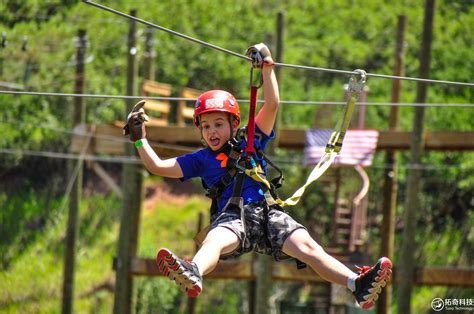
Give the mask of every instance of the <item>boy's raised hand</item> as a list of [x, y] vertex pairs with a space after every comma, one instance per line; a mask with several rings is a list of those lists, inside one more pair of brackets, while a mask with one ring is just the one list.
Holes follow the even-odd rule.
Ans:
[[127, 124], [123, 128], [123, 135], [129, 135], [131, 141], [135, 142], [136, 141], [142, 139], [146, 137], [146, 133], [145, 126], [144, 122], [148, 121], [149, 119], [145, 112], [143, 108], [146, 102], [144, 99], [135, 104], [132, 110], [129, 114], [127, 118]]
[[246, 51], [245, 55], [250, 58], [252, 59], [252, 66], [255, 68], [261, 68], [265, 65], [271, 66], [275, 63], [273, 59], [272, 58], [271, 53], [268, 47], [263, 43], [259, 43], [248, 48]]

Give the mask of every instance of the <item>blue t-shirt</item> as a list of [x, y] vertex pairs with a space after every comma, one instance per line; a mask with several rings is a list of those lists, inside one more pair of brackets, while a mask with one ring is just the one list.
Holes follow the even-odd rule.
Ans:
[[[191, 178], [198, 177], [202, 178], [204, 182], [209, 188], [220, 181], [221, 177], [227, 173], [226, 165], [228, 152], [215, 152], [208, 148], [177, 157], [177, 160], [182, 170], [183, 174], [182, 181], [187, 180]], [[257, 201], [264, 200], [263, 192], [259, 183], [246, 176], [244, 180], [242, 195], [245, 204]], [[255, 148], [264, 151], [269, 140], [274, 139], [274, 130], [269, 136], [265, 134], [256, 126], [255, 129], [255, 137], [254, 144]], [[235, 179], [234, 177], [234, 182], [229, 185], [222, 194], [217, 204], [219, 213], [223, 209], [232, 195]], [[260, 163], [266, 172], [266, 166], [265, 161], [261, 160]]]

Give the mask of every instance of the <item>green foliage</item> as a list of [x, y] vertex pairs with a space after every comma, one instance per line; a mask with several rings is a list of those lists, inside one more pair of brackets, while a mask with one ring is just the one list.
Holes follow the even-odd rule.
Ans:
[[58, 202], [52, 202], [45, 197], [39, 195], [34, 191], [28, 191], [28, 192], [13, 196], [9, 196], [4, 193], [0, 194], [0, 206], [2, 209], [0, 213], [0, 270], [4, 270], [8, 269], [12, 259], [22, 254], [29, 245], [33, 243], [46, 226], [47, 222], [57, 213]]
[[[405, 76], [418, 76], [424, 1], [296, 1], [221, 1], [150, 1], [105, 0], [100, 3], [127, 13], [137, 8], [137, 17], [242, 54], [249, 45], [264, 41], [275, 51], [276, 12], [283, 11], [285, 18], [283, 62], [288, 63], [347, 70], [362, 68], [372, 73], [391, 74], [393, 70], [397, 14], [407, 15], [405, 43]], [[0, 2], [0, 31], [7, 34], [8, 46], [0, 49], [0, 81], [24, 85], [25, 90], [70, 93], [74, 91], [75, 65], [75, 38], [79, 29], [87, 30], [89, 44], [86, 59], [85, 93], [124, 95], [126, 81], [128, 20], [75, 0], [25, 1], [8, 0]], [[0, 230], [1, 270], [0, 291], [11, 291], [11, 295], [1, 295], [0, 307], [7, 302], [7, 311], [34, 312], [40, 311], [53, 312], [59, 308], [61, 273], [58, 263], [62, 258], [61, 235], [64, 231], [64, 212], [58, 211], [67, 176], [65, 162], [46, 158], [42, 159], [17, 151], [0, 154]], [[427, 153], [424, 158], [422, 209], [419, 214], [419, 226], [430, 225], [423, 234], [438, 240], [434, 243], [421, 237], [420, 259], [442, 263], [467, 263], [472, 260], [472, 231], [467, 238], [451, 230], [461, 230], [472, 218], [472, 196], [474, 189], [474, 164], [471, 152]], [[157, 81], [172, 84], [175, 92], [184, 86], [205, 90], [216, 88], [227, 89], [241, 99], [248, 99], [249, 64], [243, 60], [156, 30], [154, 34], [155, 48], [155, 76]], [[70, 144], [73, 100], [69, 97], [20, 96], [0, 94], [0, 149], [67, 152]], [[469, 82], [474, 72], [472, 45], [473, 6], [467, 1], [439, 1], [436, 8], [430, 78]], [[115, 248], [117, 221], [120, 205], [116, 199], [99, 197], [85, 200], [81, 212], [79, 263], [79, 295], [95, 284], [112, 277], [112, 270], [95, 261], [112, 258]], [[161, 206], [151, 213], [145, 212], [138, 253], [143, 256], [153, 256], [159, 244], [174, 247], [179, 240], [178, 254], [192, 255], [194, 249], [190, 239], [195, 228], [195, 212], [207, 210], [207, 201], [192, 199], [187, 203]], [[343, 84], [348, 82], [345, 75], [283, 68], [280, 83], [282, 100], [341, 101]], [[321, 180], [308, 189], [299, 206], [291, 209], [291, 213], [310, 228], [320, 229], [322, 243], [327, 242], [333, 205], [332, 186]], [[184, 311], [185, 301], [174, 285], [159, 279], [138, 279], [136, 312], [149, 313], [156, 307], [163, 311]], [[282, 105], [282, 126], [307, 128], [313, 125], [332, 128], [340, 111], [339, 106], [310, 106]], [[453, 130], [472, 131], [472, 108], [439, 107], [426, 109], [425, 129], [429, 131]], [[213, 313], [223, 312], [225, 307], [218, 299], [225, 293], [227, 310], [242, 308], [241, 283], [226, 284], [210, 282], [200, 308], [212, 308]], [[88, 123], [107, 123], [124, 119], [129, 100], [86, 98]], [[437, 84], [429, 86], [428, 103], [473, 103], [473, 88]], [[384, 154], [378, 153], [370, 173], [371, 181], [369, 216], [380, 223], [383, 185]], [[109, 311], [113, 299], [105, 290], [77, 300], [80, 311]], [[309, 171], [294, 163], [284, 166], [287, 179], [281, 195], [288, 196], [303, 183]], [[369, 78], [369, 102], [386, 102], [390, 100], [392, 80]], [[397, 217], [402, 217], [409, 164], [409, 153], [399, 153], [399, 188]], [[383, 130], [388, 128], [389, 107], [372, 106], [367, 109], [366, 127]], [[145, 26], [138, 24], [137, 55], [139, 78], [143, 71]], [[415, 102], [417, 83], [404, 81], [400, 102]], [[412, 130], [413, 108], [402, 107], [400, 111], [400, 130]], [[358, 184], [348, 170], [343, 173], [345, 185], [342, 192], [349, 195]], [[458, 241], [466, 245], [457, 261], [449, 243]], [[302, 153], [278, 151], [278, 158], [300, 158]], [[420, 288], [416, 293], [422, 307], [428, 291]], [[379, 229], [371, 225], [371, 240], [380, 239]], [[28, 36], [28, 49], [22, 52], [23, 36]], [[244, 118], [248, 108], [242, 104]]]
[[[14, 207], [18, 213], [6, 226], [16, 226], [17, 238], [13, 238], [10, 243], [3, 242], [4, 238], [2, 233], [2, 258], [7, 251], [9, 259], [6, 269], [2, 267], [0, 273], [0, 310], [13, 313], [45, 312], [46, 313], [57, 312], [60, 307], [61, 299], [63, 252], [63, 240], [67, 217], [67, 209], [60, 205], [63, 200], [57, 199], [47, 202], [42, 196], [48, 193], [31, 193], [10, 198], [6, 208]], [[75, 288], [77, 301], [75, 307], [78, 312], [91, 311], [108, 312], [111, 307], [113, 298], [110, 293], [105, 295], [100, 289], [95, 288], [105, 282], [111, 281], [113, 277], [112, 260], [115, 250], [117, 235], [117, 220], [113, 217], [120, 207], [117, 198], [96, 195], [88, 198], [81, 204], [79, 224], [78, 241], [76, 248], [76, 261]], [[39, 228], [26, 218], [35, 216], [48, 217]], [[18, 226], [13, 224], [15, 218], [19, 221]], [[27, 213], [23, 217], [19, 214], [23, 211]]]
[[176, 285], [171, 283], [167, 278], [138, 278], [136, 281], [137, 290], [136, 305], [136, 313], [150, 314], [155, 313], [177, 313], [172, 309], [176, 309], [175, 301], [181, 293]]

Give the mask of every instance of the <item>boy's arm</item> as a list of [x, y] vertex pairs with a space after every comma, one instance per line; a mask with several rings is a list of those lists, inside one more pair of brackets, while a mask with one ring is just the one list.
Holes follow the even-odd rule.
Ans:
[[176, 158], [162, 159], [157, 155], [146, 139], [141, 139], [142, 145], [138, 149], [139, 155], [148, 171], [156, 175], [173, 178], [179, 178], [183, 177], [183, 173], [181, 168]]
[[277, 80], [273, 69], [273, 65], [264, 65], [262, 70], [263, 80], [263, 86], [264, 104], [258, 113], [256, 117], [256, 124], [264, 134], [270, 135], [273, 129], [277, 115], [279, 107], [280, 98], [279, 97], [279, 90]]
[[146, 167], [151, 173], [165, 177], [178, 178], [183, 177], [183, 172], [176, 158], [172, 158], [163, 160], [156, 154], [146, 139], [146, 135], [145, 122], [149, 120], [144, 111], [143, 107], [146, 101], [142, 100], [135, 105], [127, 118], [127, 124], [123, 127], [124, 135], [129, 135], [131, 141], [134, 142], [140, 156]]
[[263, 133], [270, 135], [273, 129], [277, 115], [280, 100], [279, 95], [279, 90], [277, 80], [273, 68], [274, 63], [270, 51], [266, 45], [261, 43], [248, 48], [246, 55], [252, 57], [252, 64], [254, 67], [262, 69], [263, 87], [264, 104], [256, 116], [256, 124]]

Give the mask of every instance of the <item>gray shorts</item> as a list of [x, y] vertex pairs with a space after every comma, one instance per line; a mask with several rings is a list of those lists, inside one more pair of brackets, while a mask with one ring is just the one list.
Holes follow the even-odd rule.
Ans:
[[[271, 207], [269, 209], [264, 200], [263, 202], [248, 204], [244, 206], [245, 214], [245, 232], [241, 219], [240, 214], [232, 211], [224, 211], [211, 222], [210, 230], [216, 227], [224, 227], [229, 229], [237, 235], [240, 241], [240, 247], [231, 253], [221, 256], [221, 259], [234, 258], [251, 251], [259, 253], [273, 256], [276, 261], [288, 258], [290, 257], [281, 251], [286, 239], [296, 230], [304, 227], [279, 208]], [[265, 227], [265, 213], [268, 212], [268, 220]]]

